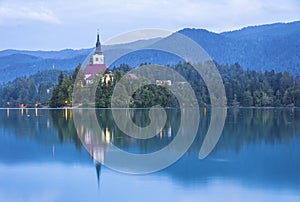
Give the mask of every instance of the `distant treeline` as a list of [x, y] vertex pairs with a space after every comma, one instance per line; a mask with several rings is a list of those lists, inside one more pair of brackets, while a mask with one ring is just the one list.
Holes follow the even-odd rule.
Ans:
[[[41, 106], [47, 106], [50, 99], [52, 95], [53, 88], [57, 83], [57, 78], [61, 71], [59, 70], [44, 70], [46, 71], [41, 71], [29, 77], [20, 77], [11, 82], [0, 84], [0, 107], [18, 107], [22, 106], [27, 107], [35, 107], [36, 105]], [[68, 74], [70, 73], [64, 70], [64, 74]]]
[[[215, 64], [222, 78], [225, 89], [228, 106], [261, 107], [271, 107], [294, 106], [300, 106], [300, 77], [294, 77], [288, 72], [281, 72], [277, 73], [273, 70], [264, 72], [244, 69], [237, 63], [231, 65], [227, 64]], [[209, 93], [203, 79], [189, 63], [180, 63], [173, 67], [172, 67], [189, 81], [196, 95], [200, 105], [206, 104], [210, 104]]]
[[[114, 87], [119, 80], [129, 71], [134, 68], [122, 63], [119, 67], [114, 67], [112, 71], [115, 79], [106, 83], [96, 82], [91, 85], [84, 85], [84, 78], [80, 64], [73, 73], [55, 71], [41, 72], [28, 78], [23, 77], [15, 80], [9, 83], [0, 85], [1, 107], [7, 107], [9, 103], [11, 107], [17, 107], [21, 104], [32, 106], [36, 103], [40, 103], [54, 107], [72, 106], [72, 94], [76, 76], [82, 81], [83, 89], [87, 94], [90, 93], [92, 88], [97, 88], [95, 102], [95, 107], [107, 108], [111, 107], [111, 98]], [[227, 106], [264, 107], [300, 106], [300, 77], [294, 77], [288, 72], [283, 72], [267, 71], [263, 72], [243, 69], [238, 63], [230, 65], [226, 64], [216, 64], [224, 83], [227, 99]], [[159, 86], [145, 83], [143, 87], [136, 90], [132, 97], [128, 107], [144, 108], [159, 105], [163, 107], [178, 107], [178, 103], [175, 97], [167, 87]], [[193, 89], [197, 98], [199, 105], [201, 106], [210, 104], [209, 93], [203, 79], [189, 63], [178, 63], [177, 65], [169, 66], [178, 72], [189, 82]], [[53, 88], [53, 75], [55, 75], [57, 85]], [[102, 74], [94, 79], [101, 81]], [[86, 100], [83, 103], [89, 107], [89, 100]]]
[[[228, 106], [261, 107], [265, 107], [300, 106], [300, 77], [293, 77], [289, 72], [283, 72], [267, 71], [263, 72], [250, 70], [244, 70], [238, 63], [231, 65], [226, 64], [221, 65], [217, 64], [216, 65], [222, 77], [226, 93]], [[132, 97], [129, 107], [143, 108], [158, 105], [165, 107], [178, 107], [178, 102], [174, 96], [167, 87], [157, 86], [153, 84], [146, 84], [141, 88], [136, 90]], [[179, 63], [174, 66], [168, 66], [181, 74], [189, 82], [193, 89], [197, 98], [199, 105], [202, 106], [206, 104], [210, 105], [209, 93], [203, 79], [189, 63]], [[113, 91], [115, 85], [126, 72], [131, 71], [133, 67], [123, 64], [118, 67], [113, 67], [113, 73], [115, 78], [113, 82], [103, 83], [99, 82], [97, 85], [96, 98], [95, 103], [96, 107], [107, 108], [111, 107], [111, 98]], [[71, 103], [72, 99], [73, 84], [75, 75], [64, 78], [60, 77], [59, 85], [54, 89], [54, 93], [50, 102], [50, 107], [61, 107]], [[80, 74], [83, 78], [79, 65], [74, 74]], [[85, 87], [87, 91], [90, 87]], [[95, 78], [99, 80], [102, 78]]]
[[[222, 78], [225, 88], [228, 106], [241, 106], [248, 107], [252, 106], [257, 107], [269, 107], [296, 106], [300, 106], [300, 76], [294, 77], [288, 72], [281, 72], [277, 73], [273, 70], [264, 72], [251, 70], [245, 70], [237, 63], [231, 65], [225, 64], [216, 64]], [[195, 71], [190, 64], [186, 63], [184, 64], [179, 64], [174, 67], [178, 72], [190, 81], [200, 104], [207, 103], [209, 104], [209, 94], [203, 80], [201, 78]]]

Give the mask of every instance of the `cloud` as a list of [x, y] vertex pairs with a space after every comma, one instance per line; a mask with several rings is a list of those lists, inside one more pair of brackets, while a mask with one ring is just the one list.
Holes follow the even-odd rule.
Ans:
[[[53, 0], [49, 1], [45, 0], [30, 0], [26, 1], [16, 0], [9, 0], [14, 2], [13, 6], [6, 8], [0, 8], [0, 23], [4, 19], [16, 19], [22, 21], [40, 21], [55, 24], [59, 24], [63, 21], [65, 25], [73, 26], [77, 25], [82, 26], [94, 25], [103, 28], [115, 29], [119, 28], [120, 32], [127, 31], [123, 28], [133, 29], [146, 28], [162, 28], [175, 30], [185, 27], [195, 27], [206, 28], [215, 31], [221, 31], [239, 28], [250, 25], [268, 23], [282, 21], [292, 21], [300, 18], [300, 5], [298, 0], [195, 0], [162, 0], [158, 1], [148, 0], [132, 0], [128, 1], [122, 0], [112, 0], [108, 1], [96, 0], [74, 1], [76, 0]], [[9, 3], [8, 0], [3, 1]]]
[[55, 5], [51, 8], [55, 9], [62, 19], [70, 20], [70, 25], [72, 20], [78, 22], [86, 22], [92, 24], [97, 24], [104, 27], [111, 26], [119, 27], [121, 30], [128, 26], [128, 29], [149, 28], [155, 28], [176, 29], [186, 27], [198, 27], [207, 28], [213, 31], [221, 31], [239, 28], [250, 25], [268, 23], [282, 21], [292, 21], [300, 18], [300, 8], [298, 0], [206, 0], [162, 0], [158, 1], [148, 0], [133, 0], [129, 1], [119, 0], [102, 1], [96, 0], [90, 0], [80, 1], [75, 4], [69, 0], [61, 1], [53, 0]]
[[41, 22], [51, 24], [61, 24], [61, 21], [56, 17], [52, 11], [44, 6], [39, 4], [25, 3], [20, 2], [18, 3], [0, 4], [0, 25], [11, 25], [18, 24], [29, 23], [32, 21], [37, 22]]
[[124, 27], [128, 26], [128, 29], [149, 28], [158, 28], [173, 29], [187, 27], [201, 27], [210, 29], [214, 31], [221, 31], [256, 24], [260, 24], [277, 21], [290, 21], [299, 19], [300, 15], [300, 5], [298, 0], [201, 0], [162, 0], [158, 1], [148, 0], [132, 0], [128, 1], [122, 0], [112, 0], [108, 1], [96, 0], [74, 1], [76, 0], [53, 0], [49, 1], [45, 0], [30, 0], [26, 1], [16, 0], [2, 0], [11, 6], [0, 6], [0, 24], [8, 20], [21, 21], [39, 21], [54, 24], [59, 24], [63, 22], [69, 25], [88, 24], [102, 27], [113, 26], [121, 28], [119, 32], [125, 31]]
[[[0, 35], [4, 39], [0, 47], [0, 49], [22, 46], [27, 49], [31, 47], [46, 49], [77, 48], [88, 47], [99, 27], [102, 41], [124, 32], [140, 29], [149, 28], [154, 28], [175, 31], [188, 27], [195, 28], [202, 28], [217, 32], [233, 30], [252, 25], [257, 25], [278, 22], [287, 22], [300, 20], [300, 0], [161, 0], [157, 1], [153, 0], [45, 0], [0, 0]], [[28, 38], [28, 40], [18, 41], [10, 37], [15, 33], [21, 33]], [[43, 37], [49, 37], [47, 45]], [[23, 23], [22, 29], [16, 26]], [[54, 37], [57, 41], [53, 44]], [[40, 41], [44, 42], [39, 44]]]

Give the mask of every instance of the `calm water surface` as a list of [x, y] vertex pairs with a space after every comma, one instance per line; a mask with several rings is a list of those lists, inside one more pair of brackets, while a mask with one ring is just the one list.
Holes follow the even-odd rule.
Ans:
[[[192, 146], [181, 159], [171, 166], [161, 171], [146, 175], [131, 175], [118, 173], [96, 162], [91, 156], [97, 146], [97, 142], [89, 136], [87, 128], [82, 128], [78, 134], [73, 122], [73, 110], [31, 109], [27, 110], [13, 109], [1, 109], [0, 117], [0, 201], [110, 201], [174, 201], [178, 202], [213, 201], [300, 201], [300, 109], [228, 109], [225, 126], [221, 138], [211, 154], [204, 160], [198, 159], [198, 153], [210, 122], [210, 111], [201, 109], [201, 117], [197, 136]], [[105, 158], [104, 150], [108, 148], [113, 144], [126, 151], [134, 153], [147, 153], [156, 151], [171, 143], [178, 129], [178, 122], [180, 118], [180, 112], [176, 110], [168, 110], [168, 119], [166, 124], [154, 138], [143, 140], [138, 140], [125, 135], [115, 126], [110, 110], [97, 110], [97, 117], [102, 130], [97, 135], [104, 144], [101, 144], [100, 157]], [[132, 118], [138, 125], [146, 126], [149, 122], [146, 110], [132, 110]]]

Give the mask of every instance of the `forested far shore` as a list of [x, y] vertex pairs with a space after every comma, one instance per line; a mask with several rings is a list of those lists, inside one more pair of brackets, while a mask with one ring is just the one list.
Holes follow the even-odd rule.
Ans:
[[[107, 108], [111, 107], [111, 97], [116, 83], [128, 72], [134, 68], [126, 64], [121, 64], [120, 66], [112, 68], [113, 81], [105, 82], [96, 82], [102, 80], [104, 75], [99, 75], [93, 84], [86, 85], [84, 82], [84, 77], [80, 63], [73, 73], [65, 72], [50, 72], [46, 73], [40, 72], [36, 75], [26, 78], [27, 77], [18, 78], [12, 82], [0, 85], [1, 107], [16, 107], [25, 106], [29, 107], [40, 106], [61, 107], [68, 106], [72, 106], [72, 95], [75, 82], [76, 76], [81, 81], [82, 88], [87, 94], [94, 88], [96, 88], [95, 103], [94, 107]], [[228, 106], [257, 107], [286, 107], [293, 106], [300, 107], [300, 76], [294, 77], [290, 72], [258, 71], [244, 69], [237, 63], [233, 64], [216, 64], [222, 78], [225, 88]], [[133, 94], [128, 107], [141, 108], [145, 108], [157, 105], [164, 107], [178, 107], [178, 103], [176, 98], [166, 86], [145, 83], [143, 87], [135, 89], [135, 93]], [[210, 104], [209, 93], [203, 80], [190, 63], [180, 63], [176, 65], [168, 66], [176, 71], [188, 81], [196, 95], [199, 105], [201, 106]], [[83, 100], [83, 106], [90, 106], [89, 100]], [[55, 73], [55, 81], [52, 80]]]

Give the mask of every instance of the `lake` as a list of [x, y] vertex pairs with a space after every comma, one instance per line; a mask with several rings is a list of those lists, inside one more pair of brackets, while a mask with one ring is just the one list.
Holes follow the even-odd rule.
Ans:
[[[127, 136], [117, 127], [114, 121], [111, 110], [107, 109], [96, 109], [96, 116], [101, 130], [97, 135], [85, 125], [78, 126], [73, 122], [75, 110], [67, 109], [0, 109], [0, 201], [99, 201], [103, 202], [126, 201], [134, 202], [139, 201], [174, 201], [178, 202], [221, 201], [300, 201], [300, 109], [280, 108], [265, 109], [233, 108], [227, 109], [227, 116], [222, 134], [215, 148], [205, 159], [199, 159], [199, 152], [210, 123], [210, 110], [201, 108], [198, 132], [189, 149], [177, 162], [166, 168], [153, 173], [136, 175], [120, 173], [105, 166], [108, 153], [113, 146], [137, 155], [155, 152], [171, 144], [179, 129], [180, 111], [175, 109], [167, 109], [167, 120], [163, 127], [158, 129], [156, 134], [148, 139], [138, 139]], [[138, 125], [144, 127], [150, 123], [147, 110], [130, 110], [131, 119]], [[180, 148], [174, 147], [171, 152], [175, 153]], [[125, 161], [124, 166], [129, 166], [124, 158], [119, 161]]]

